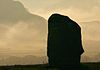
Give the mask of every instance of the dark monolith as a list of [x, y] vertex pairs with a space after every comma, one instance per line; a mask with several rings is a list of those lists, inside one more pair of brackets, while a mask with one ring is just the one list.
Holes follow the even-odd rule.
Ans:
[[49, 64], [52, 67], [63, 68], [61, 69], [70, 68], [79, 68], [80, 62], [80, 57], [81, 55], [84, 51], [82, 47], [81, 33], [81, 29], [79, 25], [68, 17], [69, 16], [66, 16], [58, 14], [52, 14], [48, 20], [48, 34], [47, 49], [47, 53]]

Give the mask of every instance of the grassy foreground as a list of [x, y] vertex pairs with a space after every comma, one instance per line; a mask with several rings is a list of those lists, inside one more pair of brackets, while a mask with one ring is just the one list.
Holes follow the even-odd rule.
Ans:
[[[21, 65], [7, 66], [0, 66], [0, 70], [59, 70], [55, 68], [48, 68], [48, 64], [40, 64], [38, 65]], [[83, 66], [87, 68], [89, 68], [89, 70], [100, 70], [100, 63], [82, 63]]]

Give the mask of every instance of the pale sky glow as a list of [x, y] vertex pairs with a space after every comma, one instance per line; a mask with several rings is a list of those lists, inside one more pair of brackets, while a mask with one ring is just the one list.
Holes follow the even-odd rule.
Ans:
[[23, 4], [31, 13], [40, 15], [41, 16], [47, 19], [48, 19], [49, 16], [53, 13], [60, 13], [66, 15], [67, 15], [73, 19], [79, 22], [85, 21], [98, 20], [100, 19], [99, 13], [100, 9], [100, 1], [98, 0], [66, 0], [68, 1], [64, 0], [17, 0], [19, 1], [23, 3]]

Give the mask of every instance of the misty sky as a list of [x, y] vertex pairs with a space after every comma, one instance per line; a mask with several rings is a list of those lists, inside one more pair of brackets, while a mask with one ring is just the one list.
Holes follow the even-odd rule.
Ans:
[[[47, 18], [53, 13], [60, 13], [66, 15], [67, 15], [73, 19], [74, 20], [78, 22], [82, 22], [84, 23], [80, 23], [82, 27], [82, 36], [84, 36], [84, 38], [83, 38], [85, 43], [83, 44], [85, 49], [85, 52], [91, 54], [91, 55], [95, 53], [100, 53], [99, 49], [100, 49], [99, 45], [100, 39], [100, 26], [99, 22], [100, 16], [99, 11], [100, 13], [100, 1], [98, 0], [14, 0], [0, 0], [0, 55], [9, 54], [18, 55], [22, 54], [31, 55], [37, 55], [41, 56], [42, 55], [46, 55], [47, 43], [46, 38], [47, 40], [47, 20], [45, 20], [44, 18], [49, 19]], [[87, 21], [92, 21], [90, 22], [85, 22]], [[45, 17], [43, 18], [41, 17]], [[92, 22], [93, 21], [95, 22]]]
[[[54, 13], [58, 13], [63, 14], [68, 16], [79, 23], [80, 22], [89, 22], [91, 23], [91, 25], [87, 23], [87, 24], [82, 23], [84, 24], [82, 25], [81, 23], [82, 31], [82, 36], [84, 40], [85, 38], [84, 44], [83, 42], [84, 49], [85, 47], [85, 52], [90, 55], [100, 52], [99, 51], [98, 49], [100, 48], [99, 45], [100, 45], [99, 43], [97, 44], [95, 43], [100, 41], [100, 36], [99, 38], [100, 32], [100, 28], [98, 27], [100, 22], [90, 22], [92, 21], [100, 21], [100, 0], [17, 0], [15, 1], [20, 1], [28, 11], [34, 14], [40, 15], [41, 16], [45, 18], [46, 19], [48, 19], [51, 14]], [[91, 42], [90, 40], [94, 41], [94, 40], [97, 42]], [[93, 43], [93, 45], [90, 44]]]
[[31, 12], [37, 14], [46, 18], [46, 19], [53, 13], [59, 13], [64, 14], [69, 16], [75, 20], [79, 22], [85, 21], [98, 20], [100, 19], [100, 12], [99, 14], [100, 10], [100, 0], [15, 0], [18, 1], [22, 2], [27, 9]]

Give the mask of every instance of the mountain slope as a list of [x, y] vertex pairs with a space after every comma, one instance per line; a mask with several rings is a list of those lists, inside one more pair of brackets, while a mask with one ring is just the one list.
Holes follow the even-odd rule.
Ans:
[[1, 9], [0, 14], [0, 53], [1, 51], [0, 55], [7, 55], [5, 54], [10, 55], [17, 55], [15, 56], [19, 55], [21, 56], [30, 54], [35, 55], [45, 55], [46, 50], [43, 48], [46, 48], [47, 28], [47, 22], [44, 18], [34, 14], [29, 13], [27, 10], [20, 2], [12, 0], [0, 0], [0, 11]]

